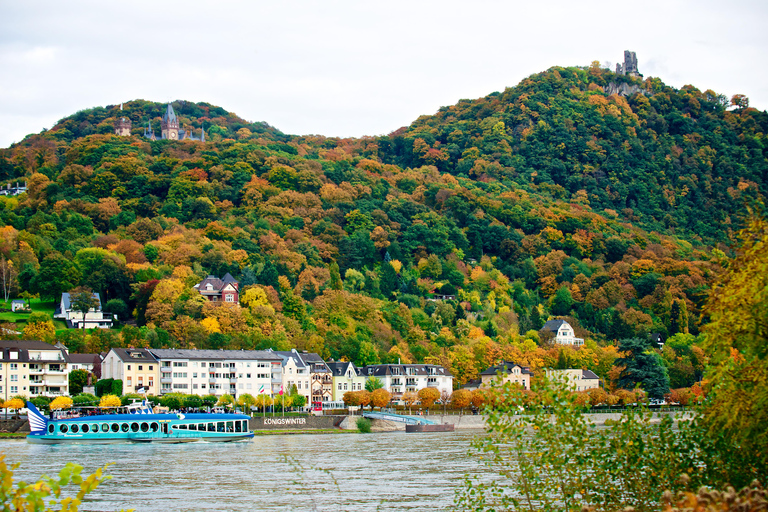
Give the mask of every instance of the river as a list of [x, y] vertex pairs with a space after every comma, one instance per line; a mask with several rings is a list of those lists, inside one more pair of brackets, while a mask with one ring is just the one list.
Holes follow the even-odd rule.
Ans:
[[463, 475], [486, 471], [476, 457], [468, 457], [471, 441], [477, 432], [407, 434], [403, 432], [325, 435], [300, 434], [259, 436], [249, 442], [227, 443], [77, 445], [34, 445], [18, 440], [0, 440], [0, 452], [5, 453], [7, 463], [21, 463], [15, 477], [29, 482], [44, 474], [54, 475], [66, 462], [75, 462], [85, 467], [84, 475], [107, 463], [114, 463], [106, 472], [114, 477], [91, 493], [81, 509], [85, 511], [115, 511], [126, 507], [139, 511], [174, 511], [396, 510], [442, 510], [451, 507], [455, 490], [462, 485]]

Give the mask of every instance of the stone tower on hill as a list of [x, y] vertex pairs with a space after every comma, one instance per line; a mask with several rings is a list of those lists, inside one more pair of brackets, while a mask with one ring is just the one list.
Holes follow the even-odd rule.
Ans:
[[162, 139], [179, 140], [179, 123], [171, 104], [169, 102], [166, 113], [163, 116], [161, 122], [161, 135]]
[[616, 63], [616, 74], [621, 75], [628, 75], [634, 77], [643, 77], [638, 71], [637, 58], [635, 52], [627, 50], [624, 53], [624, 65]]
[[[131, 120], [126, 117], [120, 117], [115, 124], [115, 134], [119, 136], [131, 136], [131, 129], [132, 125]], [[122, 113], [122, 103], [120, 107]]]

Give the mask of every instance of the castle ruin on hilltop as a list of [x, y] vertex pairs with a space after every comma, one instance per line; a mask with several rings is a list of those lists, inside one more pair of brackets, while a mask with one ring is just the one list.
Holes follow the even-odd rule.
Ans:
[[[647, 96], [648, 92], [639, 85], [635, 84], [611, 82], [603, 89], [608, 97], [615, 94], [626, 97], [639, 93]], [[616, 63], [616, 75], [623, 75], [642, 79], [643, 75], [639, 73], [636, 54], [632, 51], [624, 50], [624, 65]]]
[[643, 75], [638, 72], [637, 58], [635, 52], [627, 50], [624, 51], [624, 64], [616, 63], [616, 75], [628, 75], [634, 77], [642, 77]]

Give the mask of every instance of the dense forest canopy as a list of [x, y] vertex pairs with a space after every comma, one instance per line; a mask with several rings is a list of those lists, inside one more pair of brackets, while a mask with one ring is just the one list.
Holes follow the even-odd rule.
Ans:
[[[700, 378], [703, 355], [696, 345], [701, 308], [747, 205], [761, 201], [766, 192], [768, 115], [749, 107], [744, 97], [730, 103], [721, 95], [687, 86], [678, 91], [655, 78], [631, 78], [596, 67], [554, 68], [526, 79], [515, 87], [475, 100], [463, 100], [385, 136], [354, 139], [286, 135], [265, 123], [251, 123], [207, 103], [173, 102], [182, 129], [206, 132], [206, 141], [147, 140], [142, 133], [151, 124], [157, 134], [165, 105], [141, 100], [81, 111], [58, 122], [53, 128], [0, 151], [0, 183], [28, 182], [27, 193], [0, 198], [0, 256], [11, 265], [12, 292], [55, 300], [60, 293], [81, 285], [99, 292], [106, 308], [134, 321], [119, 331], [92, 333], [86, 347], [71, 333], [54, 334], [77, 350], [97, 351], [117, 346], [308, 349], [333, 358], [347, 358], [360, 364], [399, 360], [440, 362], [463, 382], [502, 357], [536, 368], [561, 364], [587, 367], [606, 377], [618, 352], [612, 341], [657, 333], [674, 338], [664, 363], [681, 388]], [[240, 281], [241, 304], [230, 307], [207, 303], [190, 288], [209, 274], [221, 276], [228, 272]], [[548, 317], [566, 318], [588, 342], [581, 350], [553, 348], [538, 332]], [[629, 97], [605, 94], [610, 83], [629, 83], [637, 91]], [[132, 137], [114, 136], [115, 120], [124, 116], [132, 120]]]

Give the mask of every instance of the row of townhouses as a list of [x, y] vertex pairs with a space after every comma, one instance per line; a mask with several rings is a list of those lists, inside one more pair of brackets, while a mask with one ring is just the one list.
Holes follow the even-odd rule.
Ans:
[[[31, 397], [69, 395], [69, 372], [81, 368], [92, 372], [98, 364], [102, 378], [120, 379], [123, 384], [123, 394], [140, 392], [156, 396], [169, 393], [231, 395], [236, 397], [243, 394], [276, 396], [290, 391], [294, 387], [311, 404], [341, 402], [345, 392], [364, 390], [367, 379], [378, 378], [394, 400], [399, 400], [405, 392], [415, 392], [428, 387], [449, 393], [453, 391], [453, 376], [444, 367], [427, 364], [377, 364], [359, 368], [350, 362], [325, 362], [318, 354], [298, 351], [246, 350], [198, 350], [113, 348], [105, 355], [87, 354], [69, 354], [65, 346], [26, 340], [0, 340], [0, 397], [4, 400], [19, 394]], [[529, 368], [506, 361], [481, 372], [479, 380], [467, 382], [465, 390], [490, 386], [497, 378], [530, 389], [532, 374]], [[590, 370], [549, 370], [550, 378], [563, 380], [579, 391], [599, 387], [599, 378]]]
[[449, 393], [453, 390], [453, 376], [441, 366], [422, 364], [393, 364], [371, 365], [360, 368], [349, 362], [325, 362], [317, 353], [266, 350], [258, 351], [148, 349], [132, 349], [112, 348], [101, 364], [102, 377], [123, 380], [123, 394], [141, 392], [158, 395], [169, 393], [229, 395], [236, 396], [246, 393], [254, 395], [265, 394], [273, 396], [289, 392], [293, 387], [312, 404], [343, 400], [344, 392], [364, 390], [366, 380], [372, 377], [380, 379], [384, 387], [397, 400], [407, 391], [415, 392], [430, 386]]

